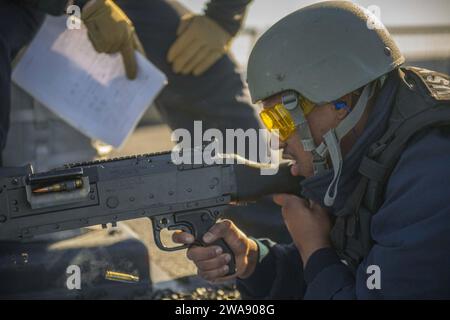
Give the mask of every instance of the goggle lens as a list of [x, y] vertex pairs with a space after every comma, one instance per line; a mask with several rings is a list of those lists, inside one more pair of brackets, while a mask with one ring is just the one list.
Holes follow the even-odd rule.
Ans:
[[295, 131], [296, 127], [294, 122], [288, 110], [280, 103], [270, 108], [264, 109], [260, 112], [260, 117], [263, 123], [268, 130], [272, 132], [278, 129], [278, 134], [279, 138], [283, 141], [287, 140]]
[[[295, 132], [296, 126], [294, 121], [289, 111], [285, 107], [282, 103], [279, 103], [274, 106], [270, 108], [267, 108], [260, 112], [260, 116], [265, 127], [270, 131], [278, 130], [278, 134], [281, 140], [285, 141]], [[305, 116], [311, 113], [315, 106], [315, 104], [309, 100], [304, 97], [300, 96], [299, 101], [300, 106], [302, 109]]]

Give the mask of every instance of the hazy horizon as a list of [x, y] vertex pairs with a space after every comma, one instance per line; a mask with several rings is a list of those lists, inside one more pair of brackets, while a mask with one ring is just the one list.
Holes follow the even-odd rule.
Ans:
[[[426, 1], [422, 0], [355, 0], [354, 2], [367, 8], [373, 4], [381, 8], [381, 19], [386, 26], [411, 25], [450, 25], [450, 0], [430, 0]], [[313, 3], [320, 2], [316, 0], [254, 0], [250, 6], [246, 23], [249, 26], [262, 28], [269, 26], [287, 14], [300, 8]], [[184, 4], [192, 10], [200, 12], [208, 0], [181, 0], [180, 2]]]
[[[381, 20], [387, 27], [408, 26], [450, 26], [450, 0], [431, 0], [427, 1], [419, 0], [355, 0], [354, 2], [367, 8], [372, 5], [379, 6], [381, 13]], [[246, 27], [254, 28], [262, 32], [284, 16], [302, 7], [320, 1], [314, 0], [254, 0], [249, 8], [247, 18], [245, 23]], [[446, 56], [450, 57], [450, 33], [440, 35], [429, 35], [425, 36], [419, 35], [406, 36], [395, 37], [401, 50], [410, 55], [422, 56], [436, 53], [440, 56]], [[245, 65], [252, 46], [252, 41], [247, 37], [240, 37], [234, 41], [233, 48], [233, 52], [240, 64]], [[208, 0], [181, 0], [179, 1], [197, 13], [201, 12]]]

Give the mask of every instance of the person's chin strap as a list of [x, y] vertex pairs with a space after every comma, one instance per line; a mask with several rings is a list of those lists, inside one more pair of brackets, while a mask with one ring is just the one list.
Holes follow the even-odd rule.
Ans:
[[302, 110], [298, 103], [298, 98], [296, 94], [290, 94], [283, 96], [282, 101], [286, 109], [290, 112], [296, 126], [298, 134], [302, 143], [304, 150], [312, 153], [313, 157], [313, 163], [314, 175], [320, 174], [329, 168], [325, 159], [328, 153], [330, 156], [334, 172], [333, 178], [328, 188], [324, 198], [324, 204], [327, 206], [333, 206], [336, 197], [338, 185], [342, 170], [343, 162], [342, 153], [340, 147], [340, 141], [348, 132], [354, 128], [361, 118], [367, 106], [368, 102], [372, 97], [376, 86], [376, 80], [365, 87], [356, 105], [343, 121], [335, 128], [328, 131], [323, 137], [323, 142], [317, 147], [313, 140], [310, 128]]
[[324, 159], [328, 153], [330, 156], [333, 168], [334, 174], [333, 178], [326, 192], [324, 199], [324, 204], [329, 207], [333, 205], [337, 195], [339, 180], [342, 172], [343, 162], [343, 158], [340, 146], [340, 143], [342, 139], [349, 131], [353, 129], [360, 120], [368, 104], [374, 93], [376, 86], [376, 82], [372, 82], [364, 87], [364, 89], [356, 105], [353, 109], [347, 116], [337, 127], [328, 131], [323, 137], [323, 142], [314, 150], [318, 155]]

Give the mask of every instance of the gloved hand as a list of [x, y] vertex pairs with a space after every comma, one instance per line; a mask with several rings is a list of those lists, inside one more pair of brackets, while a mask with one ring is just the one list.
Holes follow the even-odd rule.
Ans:
[[145, 56], [144, 50], [135, 32], [133, 24], [122, 10], [111, 0], [92, 0], [86, 4], [83, 8], [81, 17], [88, 30], [88, 35], [96, 51], [102, 53], [112, 53], [121, 52], [126, 74], [129, 79], [135, 79], [137, 75], [137, 65], [135, 55], [135, 50], [139, 51]]
[[173, 64], [173, 72], [185, 75], [191, 74], [198, 76], [202, 74], [207, 70], [229, 50], [232, 38], [232, 36], [213, 20], [204, 15], [195, 15], [189, 14], [182, 17], [177, 32], [177, 39], [170, 49], [167, 56], [168, 62]]

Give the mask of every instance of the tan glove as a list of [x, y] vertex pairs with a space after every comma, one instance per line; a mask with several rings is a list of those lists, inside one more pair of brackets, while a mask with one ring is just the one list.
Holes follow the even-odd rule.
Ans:
[[202, 74], [207, 70], [229, 50], [232, 38], [232, 36], [213, 20], [203, 15], [195, 15], [189, 14], [182, 17], [177, 32], [177, 39], [170, 49], [167, 56], [168, 63], [172, 63], [173, 72], [185, 75], [190, 74], [197, 76]]
[[135, 79], [137, 75], [137, 65], [135, 55], [135, 50], [139, 51], [145, 56], [144, 50], [135, 32], [133, 24], [122, 10], [111, 0], [94, 0], [87, 3], [83, 8], [81, 17], [88, 30], [88, 35], [96, 51], [102, 53], [112, 53], [121, 52], [126, 74], [129, 79]]

